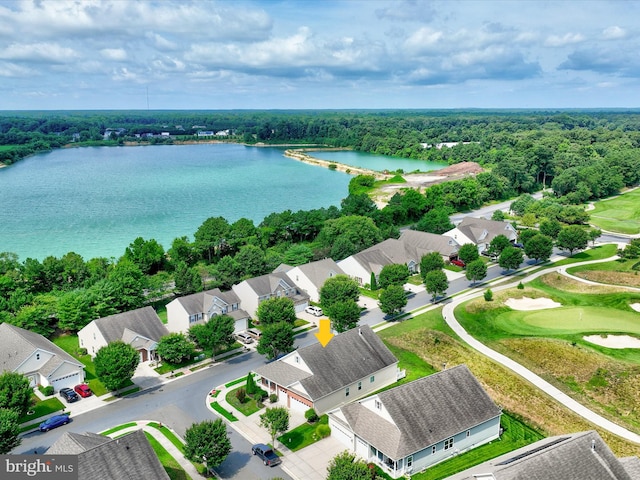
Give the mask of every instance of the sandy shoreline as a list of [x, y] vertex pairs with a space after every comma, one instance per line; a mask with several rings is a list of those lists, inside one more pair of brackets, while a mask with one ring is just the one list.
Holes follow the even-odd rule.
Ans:
[[[284, 156], [312, 165], [328, 168], [354, 175], [372, 175], [377, 179], [384, 180], [392, 177], [392, 175], [387, 174], [359, 167], [348, 165], [333, 161], [329, 161], [316, 158], [306, 153], [309, 151], [317, 151], [321, 149], [291, 149], [285, 151]], [[333, 149], [325, 149], [332, 151], [345, 150], [335, 148]], [[330, 165], [335, 165], [335, 168], [330, 167]]]

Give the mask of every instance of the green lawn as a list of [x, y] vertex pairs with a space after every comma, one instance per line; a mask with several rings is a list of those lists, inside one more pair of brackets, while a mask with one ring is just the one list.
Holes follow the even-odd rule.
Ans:
[[155, 428], [162, 432], [164, 436], [168, 438], [175, 447], [183, 454], [185, 453], [184, 445], [182, 442], [170, 429], [155, 422], [152, 422], [147, 425], [154, 428]]
[[186, 480], [191, 478], [180, 465], [173, 456], [170, 455], [167, 451], [151, 434], [144, 432], [146, 437], [151, 445], [159, 460], [171, 480]]
[[545, 437], [523, 423], [506, 413], [502, 413], [501, 424], [504, 430], [503, 435], [497, 440], [464, 453], [444, 462], [434, 466], [423, 472], [412, 476], [412, 480], [437, 480], [444, 479], [454, 474], [514, 450], [535, 442]]
[[[616, 255], [617, 251], [617, 246], [612, 244], [607, 244], [605, 245], [600, 245], [575, 254], [568, 258], [554, 262], [550, 265], [545, 265], [539, 269], [550, 267], [548, 266], [561, 266], [579, 262], [604, 259]], [[532, 271], [528, 272], [532, 274]]]
[[313, 424], [305, 423], [277, 438], [279, 441], [288, 448], [293, 451], [299, 450], [319, 440], [315, 433], [317, 426], [321, 424], [328, 424], [328, 416], [325, 414], [320, 417], [319, 421]]
[[34, 393], [31, 398], [32, 405], [29, 410], [35, 412], [31, 415], [23, 415], [17, 420], [20, 424], [57, 412], [65, 408], [64, 404], [56, 397], [51, 398], [41, 401]]
[[225, 387], [228, 388], [235, 385], [245, 382], [246, 382], [246, 375], [235, 380], [229, 382], [225, 384]]
[[51, 341], [85, 365], [85, 381], [96, 396], [101, 396], [109, 392], [102, 382], [97, 377], [95, 370], [95, 366], [90, 355], [78, 355], [79, 347], [79, 343], [77, 335], [61, 335]]
[[601, 271], [624, 272], [629, 272], [634, 273], [638, 270], [634, 270], [633, 266], [639, 263], [639, 259], [633, 259], [623, 260], [619, 259], [608, 262], [603, 262], [595, 264], [582, 265], [573, 267], [567, 269], [567, 272], [574, 275], [579, 272], [586, 271]]
[[218, 402], [215, 401], [210, 404], [213, 409], [224, 417], [228, 420], [233, 422], [234, 421], [238, 421], [238, 417], [237, 419], [233, 414], [222, 407]]
[[640, 189], [637, 189], [612, 198], [595, 202], [595, 210], [590, 211], [590, 223], [604, 230], [628, 234], [635, 234], [640, 233]]
[[247, 395], [244, 403], [240, 403], [236, 396], [236, 392], [241, 388], [246, 388], [242, 386], [235, 389], [229, 391], [226, 395], [226, 401], [234, 408], [244, 415], [248, 416], [264, 408], [258, 406], [256, 400]]
[[136, 426], [138, 424], [135, 422], [131, 422], [129, 423], [123, 424], [104, 431], [100, 433], [101, 435], [108, 436], [116, 432], [127, 428]]

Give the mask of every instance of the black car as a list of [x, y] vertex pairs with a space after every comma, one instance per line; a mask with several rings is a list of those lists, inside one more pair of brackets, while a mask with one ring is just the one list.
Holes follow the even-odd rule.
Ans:
[[252, 447], [252, 451], [253, 455], [256, 455], [262, 459], [264, 465], [269, 466], [274, 466], [282, 462], [281, 461], [280, 457], [274, 452], [272, 448], [267, 445], [263, 444], [257, 444]]
[[59, 390], [59, 395], [67, 401], [67, 403], [72, 403], [80, 399], [78, 395], [75, 391], [70, 388], [63, 388]]

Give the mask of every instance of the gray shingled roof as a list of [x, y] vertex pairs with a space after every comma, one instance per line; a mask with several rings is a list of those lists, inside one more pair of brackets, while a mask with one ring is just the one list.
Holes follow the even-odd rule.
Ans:
[[640, 458], [636, 457], [626, 457], [618, 459], [625, 470], [630, 476], [634, 480], [640, 480]]
[[0, 371], [13, 371], [33, 353], [37, 348], [55, 354], [39, 371], [43, 375], [47, 376], [57, 368], [65, 361], [78, 366], [84, 368], [82, 364], [63, 350], [41, 335], [15, 326], [5, 322], [0, 325], [0, 338], [2, 338], [2, 342], [0, 342]]
[[595, 431], [589, 431], [547, 438], [450, 477], [450, 480], [473, 480], [478, 473], [492, 473], [496, 480], [636, 480], [640, 478], [632, 467], [626, 471], [625, 464], [630, 461], [620, 462], [606, 444]]
[[107, 343], [122, 340], [127, 329], [155, 342], [159, 341], [161, 337], [169, 334], [168, 329], [164, 326], [153, 308], [148, 306], [143, 308], [138, 309], [94, 320], [95, 324], [103, 335]]
[[297, 266], [315, 286], [319, 288], [323, 286], [325, 281], [332, 275], [345, 274], [345, 273], [337, 264], [334, 260], [330, 258], [325, 259]]
[[[92, 446], [88, 446], [92, 442], [96, 443], [95, 434], [87, 434], [87, 440], [79, 440], [77, 433], [73, 439], [65, 439], [62, 444], [55, 443], [46, 453], [63, 454], [78, 454], [78, 476], [82, 479], [103, 480], [126, 479], [138, 480], [147, 479], [154, 479], [168, 480], [169, 476], [165, 471], [142, 430], [137, 430], [116, 439], [106, 438], [106, 442]], [[75, 451], [81, 444], [85, 444], [88, 448], [80, 452]], [[72, 451], [63, 451], [66, 446]]]
[[46, 451], [47, 455], [61, 455], [72, 454], [76, 455], [89, 449], [94, 448], [110, 441], [110, 438], [102, 435], [88, 432], [84, 434], [69, 432], [65, 432], [62, 436], [51, 445]]
[[279, 361], [260, 367], [254, 371], [258, 374], [284, 386], [300, 381], [312, 401], [314, 401], [370, 375], [398, 361], [392, 353], [366, 324], [337, 335], [323, 348], [319, 342], [299, 349], [290, 355], [299, 355], [314, 375], [290, 365], [277, 365], [285, 362]]
[[404, 230], [398, 239], [403, 242], [407, 250], [418, 263], [424, 255], [433, 252], [437, 252], [443, 256], [450, 256], [459, 250], [459, 246], [453, 238], [441, 235], [413, 230]]
[[281, 281], [283, 281], [291, 288], [297, 288], [296, 284], [290, 279], [286, 273], [282, 272], [276, 272], [274, 273], [266, 274], [261, 276], [250, 278], [245, 280], [258, 296], [268, 295], [276, 291], [276, 289]]
[[[462, 221], [456, 227], [476, 244], [481, 241], [488, 244], [492, 239], [501, 234], [512, 240], [517, 238], [517, 234], [514, 232], [506, 230], [509, 226], [508, 222], [504, 222], [484, 219], [485, 218], [464, 217]], [[486, 237], [481, 238], [485, 230], [487, 233]]]
[[501, 412], [466, 366], [461, 365], [379, 393], [378, 397], [393, 420], [393, 424], [372, 412], [358, 402], [342, 407], [342, 411], [354, 432], [390, 457], [396, 459], [412, 454], [498, 416]]

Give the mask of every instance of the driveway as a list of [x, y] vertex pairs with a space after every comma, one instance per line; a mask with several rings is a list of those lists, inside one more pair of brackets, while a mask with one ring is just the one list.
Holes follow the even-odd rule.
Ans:
[[285, 460], [286, 464], [285, 469], [289, 472], [292, 477], [302, 480], [324, 480], [327, 475], [327, 468], [332, 458], [346, 449], [345, 444], [330, 436], [296, 452], [291, 452], [286, 455]]

